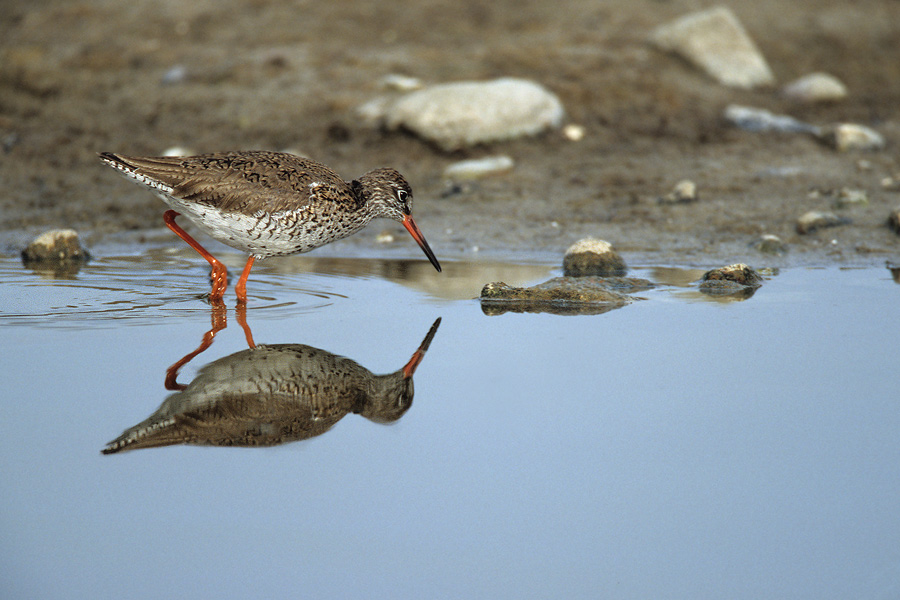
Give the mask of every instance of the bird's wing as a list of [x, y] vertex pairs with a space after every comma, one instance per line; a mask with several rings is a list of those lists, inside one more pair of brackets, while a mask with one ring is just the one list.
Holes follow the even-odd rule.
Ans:
[[349, 185], [330, 169], [314, 161], [288, 154], [262, 151], [227, 152], [186, 157], [132, 157], [101, 153], [101, 158], [127, 175], [149, 186], [164, 190], [173, 196], [226, 211], [239, 211], [251, 213], [261, 210], [268, 212], [295, 210], [314, 203], [353, 199], [354, 195]]

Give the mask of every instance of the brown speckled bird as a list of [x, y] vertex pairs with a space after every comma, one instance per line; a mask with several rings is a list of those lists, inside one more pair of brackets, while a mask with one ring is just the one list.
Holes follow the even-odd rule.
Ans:
[[235, 288], [238, 303], [246, 303], [246, 282], [255, 259], [306, 252], [357, 232], [375, 218], [388, 218], [401, 222], [422, 249], [434, 267], [440, 272], [441, 266], [412, 217], [412, 191], [406, 180], [395, 169], [383, 168], [373, 170], [348, 183], [326, 165], [290, 154], [264, 151], [239, 151], [184, 157], [132, 157], [103, 152], [100, 159], [129, 178], [150, 188], [172, 208], [164, 213], [165, 224], [209, 262], [212, 268], [210, 302], [221, 302], [227, 285], [227, 269], [174, 221], [181, 213], [210, 237], [250, 255]]

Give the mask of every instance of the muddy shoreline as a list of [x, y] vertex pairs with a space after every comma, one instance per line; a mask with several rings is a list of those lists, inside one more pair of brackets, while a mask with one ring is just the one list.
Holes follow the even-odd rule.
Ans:
[[[122, 5], [111, 0], [72, 2], [7, 2], [11, 16], [0, 24], [0, 251], [13, 254], [43, 229], [74, 226], [90, 246], [174, 243], [161, 228], [162, 202], [100, 164], [96, 151], [155, 154], [177, 145], [193, 152], [259, 148], [303, 152], [350, 178], [377, 166], [392, 165], [405, 174], [415, 190], [417, 220], [441, 259], [491, 256], [558, 259], [572, 242], [589, 235], [609, 240], [631, 263], [701, 265], [740, 261], [759, 265], [882, 264], [900, 256], [900, 237], [885, 226], [890, 212], [900, 204], [900, 186], [884, 186], [885, 178], [900, 179], [900, 62], [900, 4], [887, 0], [844, 4], [820, 0], [799, 4], [762, 0], [750, 8], [728, 1], [764, 54], [779, 83], [773, 88], [746, 92], [721, 86], [679, 59], [652, 49], [646, 39], [655, 26], [702, 7], [693, 2], [601, 2], [454, 4], [427, 1], [375, 7], [369, 3], [207, 2]], [[565, 123], [584, 127], [585, 138], [574, 142], [556, 130], [537, 137], [447, 153], [411, 135], [374, 129], [359, 120], [356, 108], [379, 93], [382, 77], [396, 73], [417, 77], [427, 83], [512, 76], [533, 79], [559, 95], [566, 110]], [[841, 153], [805, 135], [744, 132], [723, 121], [723, 108], [738, 102], [819, 124], [853, 121], [876, 129], [888, 143], [880, 151]], [[846, 100], [822, 105], [797, 105], [778, 95], [778, 87], [797, 77], [821, 69], [839, 77], [850, 90]], [[336, 250], [354, 254], [418, 256], [398, 225], [377, 222]], [[834, 197], [844, 188], [865, 191], [869, 202], [835, 211], [853, 223], [802, 235], [796, 232], [797, 217], [810, 210], [833, 210]], [[516, 162], [511, 172], [456, 186], [441, 175], [456, 160], [506, 154]], [[696, 182], [699, 200], [678, 205], [658, 202], [683, 178]], [[763, 234], [778, 235], [789, 247], [785, 255], [763, 254], [751, 246]], [[375, 237], [384, 230], [395, 232], [396, 243], [378, 244]]]

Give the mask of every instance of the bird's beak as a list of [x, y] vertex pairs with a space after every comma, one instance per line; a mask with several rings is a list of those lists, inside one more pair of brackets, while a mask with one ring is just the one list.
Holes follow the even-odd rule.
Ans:
[[429, 246], [422, 233], [421, 233], [411, 215], [406, 215], [403, 219], [402, 224], [407, 230], [423, 251], [437, 271], [441, 272], [441, 267], [437, 259]]

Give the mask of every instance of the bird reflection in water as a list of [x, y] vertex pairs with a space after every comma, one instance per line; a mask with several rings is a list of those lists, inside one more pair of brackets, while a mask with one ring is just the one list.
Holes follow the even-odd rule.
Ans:
[[437, 319], [410, 360], [394, 373], [377, 375], [350, 359], [302, 344], [255, 345], [243, 311], [239, 306], [237, 316], [251, 348], [219, 359], [201, 368], [193, 381], [186, 385], [177, 383], [178, 370], [210, 345], [217, 332], [225, 328], [225, 307], [213, 306], [212, 327], [204, 336], [200, 347], [170, 367], [166, 377], [166, 388], [175, 390], [148, 419], [128, 429], [101, 451], [106, 455], [128, 450], [180, 444], [221, 446], [269, 446], [311, 438], [327, 431], [348, 413], [355, 413], [377, 423], [395, 422], [410, 408], [414, 393], [412, 377], [435, 335], [442, 319]]

